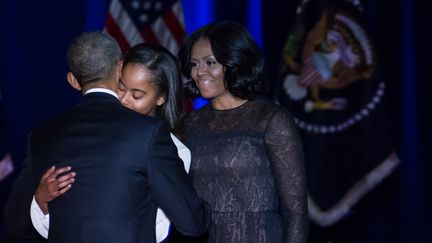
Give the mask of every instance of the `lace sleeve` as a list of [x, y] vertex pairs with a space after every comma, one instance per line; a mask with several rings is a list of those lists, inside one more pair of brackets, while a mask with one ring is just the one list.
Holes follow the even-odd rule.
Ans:
[[307, 191], [306, 187], [305, 168], [304, 164], [302, 143], [295, 124], [291, 116], [281, 108], [274, 113], [267, 126], [265, 138], [267, 149], [270, 157], [272, 169], [280, 202], [280, 212], [282, 216], [284, 231], [284, 242], [307, 242], [308, 228]]

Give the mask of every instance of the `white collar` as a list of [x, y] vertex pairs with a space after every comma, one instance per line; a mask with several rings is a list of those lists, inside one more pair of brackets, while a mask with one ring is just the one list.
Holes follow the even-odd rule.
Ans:
[[106, 93], [112, 95], [118, 99], [119, 99], [119, 96], [113, 91], [109, 89], [103, 88], [92, 88], [88, 90], [87, 90], [84, 95], [91, 93], [99, 92]]

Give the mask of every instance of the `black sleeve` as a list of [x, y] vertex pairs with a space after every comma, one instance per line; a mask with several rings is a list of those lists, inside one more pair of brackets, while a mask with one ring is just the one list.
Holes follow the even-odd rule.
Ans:
[[303, 146], [294, 121], [287, 111], [281, 109], [274, 114], [267, 127], [265, 138], [266, 144], [271, 160], [271, 165], [278, 194], [280, 201], [280, 211], [284, 228], [284, 242], [296, 243], [307, 242], [308, 228], [308, 215], [307, 200], [306, 175], [303, 154]]
[[188, 236], [198, 236], [205, 233], [209, 224], [209, 210], [199, 198], [193, 187], [191, 179], [184, 169], [183, 164], [178, 156], [176, 148], [171, 138], [168, 129], [162, 123], [156, 130], [150, 149], [148, 171], [150, 189], [158, 205], [165, 213], [181, 234]]
[[33, 226], [30, 217], [30, 208], [32, 199], [36, 189], [36, 185], [32, 171], [31, 156], [29, 156], [23, 161], [23, 166], [19, 174], [12, 187], [11, 192], [5, 206], [5, 224], [9, 234], [13, 237], [22, 241], [27, 240], [26, 242], [45, 242], [44, 238], [40, 236]]

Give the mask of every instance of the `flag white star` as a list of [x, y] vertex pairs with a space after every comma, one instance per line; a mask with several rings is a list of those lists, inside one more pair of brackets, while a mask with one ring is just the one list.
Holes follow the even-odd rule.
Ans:
[[146, 22], [148, 19], [148, 15], [146, 14], [141, 14], [139, 17], [140, 21], [142, 22]]
[[162, 2], [158, 1], [157, 3], [156, 1], [155, 8], [157, 10], [161, 10], [162, 8]]
[[137, 9], [138, 9], [140, 4], [139, 3], [138, 1], [132, 1], [131, 3], [131, 7], [136, 10]]
[[151, 7], [151, 1], [147, 1], [143, 3], [143, 7], [145, 10], [149, 10]]

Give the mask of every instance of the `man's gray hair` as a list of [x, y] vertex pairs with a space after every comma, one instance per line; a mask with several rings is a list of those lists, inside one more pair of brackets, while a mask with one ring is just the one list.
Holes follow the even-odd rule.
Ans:
[[114, 74], [117, 65], [121, 58], [121, 51], [119, 46], [115, 39], [105, 32], [98, 31], [96, 32], [84, 32], [73, 40], [67, 52], [67, 58], [70, 70], [81, 85], [91, 82], [109, 79]]

